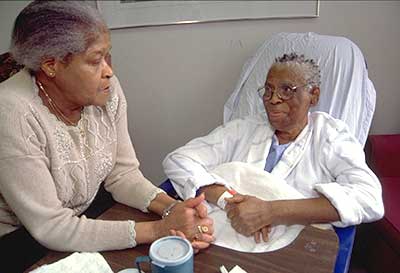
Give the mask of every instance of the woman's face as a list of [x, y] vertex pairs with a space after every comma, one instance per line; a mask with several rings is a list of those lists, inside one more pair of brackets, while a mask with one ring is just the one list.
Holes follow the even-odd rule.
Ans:
[[56, 75], [54, 82], [57, 88], [62, 93], [66, 103], [73, 107], [79, 107], [91, 105], [102, 106], [107, 102], [110, 92], [110, 77], [114, 74], [106, 59], [109, 54], [111, 47], [110, 37], [108, 31], [93, 42], [85, 52], [72, 55], [67, 62], [61, 61], [55, 61]]
[[[264, 104], [270, 123], [277, 131], [287, 133], [293, 137], [296, 137], [306, 125], [308, 120], [308, 113], [310, 106], [313, 106], [318, 101], [319, 93], [319, 88], [314, 88], [311, 90], [310, 86], [304, 86], [307, 82], [300, 68], [286, 65], [274, 65], [268, 73], [265, 85], [270, 87], [273, 91], [273, 96], [269, 99], [263, 99]], [[294, 93], [293, 97], [287, 100], [283, 100], [277, 96], [276, 91], [279, 88], [285, 86], [298, 87]]]

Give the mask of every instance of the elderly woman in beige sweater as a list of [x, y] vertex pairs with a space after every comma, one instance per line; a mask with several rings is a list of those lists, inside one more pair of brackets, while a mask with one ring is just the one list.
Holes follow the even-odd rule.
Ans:
[[[12, 56], [26, 68], [0, 85], [0, 237], [12, 232], [22, 225], [41, 244], [51, 249], [63, 251], [97, 251], [129, 248], [144, 243], [149, 243], [163, 236], [177, 233], [190, 239], [197, 238], [192, 245], [198, 249], [207, 247], [212, 239], [212, 222], [202, 204], [203, 196], [179, 203], [155, 186], [142, 175], [128, 132], [127, 123], [127, 104], [119, 83], [107, 61], [111, 46], [109, 30], [95, 9], [78, 1], [33, 1], [19, 14], [15, 22], [11, 44]], [[157, 221], [147, 222], [93, 220], [79, 215], [89, 207], [103, 181], [106, 189], [116, 201], [141, 210], [170, 215]], [[199, 236], [197, 226], [202, 226], [205, 233]]]

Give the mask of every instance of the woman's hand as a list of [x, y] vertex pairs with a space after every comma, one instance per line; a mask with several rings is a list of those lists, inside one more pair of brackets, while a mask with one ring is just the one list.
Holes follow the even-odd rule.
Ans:
[[[195, 254], [199, 252], [202, 249], [208, 248], [210, 244], [214, 239], [212, 235], [206, 234], [202, 233], [204, 234], [199, 235], [200, 240], [193, 240], [191, 243]], [[183, 238], [187, 239], [184, 233], [180, 231], [172, 230], [170, 230], [170, 235], [179, 236]]]
[[271, 230], [271, 226], [264, 226], [266, 227], [262, 227], [261, 230], [255, 232], [253, 236], [256, 243], [261, 243], [261, 237], [263, 241], [266, 242], [269, 240], [269, 234]]
[[214, 239], [212, 235], [214, 231], [212, 218], [207, 217], [207, 208], [201, 203], [205, 200], [203, 194], [197, 197], [189, 199], [175, 205], [170, 214], [165, 218], [161, 222], [160, 228], [166, 229], [170, 235], [171, 231], [176, 232], [181, 232], [189, 241], [196, 241], [194, 247], [197, 249], [206, 248]]
[[227, 199], [226, 212], [227, 210], [227, 216], [231, 221], [232, 227], [238, 232], [246, 236], [254, 236], [256, 242], [260, 242], [260, 237], [262, 236], [264, 241], [268, 240], [268, 234], [270, 230], [269, 226], [273, 224], [274, 216], [270, 202], [262, 200], [256, 197], [247, 195], [236, 194], [234, 197]]

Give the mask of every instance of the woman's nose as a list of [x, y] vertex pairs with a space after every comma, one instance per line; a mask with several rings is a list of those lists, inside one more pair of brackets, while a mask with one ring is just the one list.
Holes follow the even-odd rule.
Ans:
[[113, 75], [113, 71], [110, 65], [107, 61], [105, 61], [105, 65], [103, 69], [103, 77], [107, 78], [111, 78]]
[[278, 91], [273, 91], [271, 95], [271, 98], [269, 99], [269, 103], [274, 104], [276, 104], [282, 102], [282, 100], [279, 96], [277, 92]]

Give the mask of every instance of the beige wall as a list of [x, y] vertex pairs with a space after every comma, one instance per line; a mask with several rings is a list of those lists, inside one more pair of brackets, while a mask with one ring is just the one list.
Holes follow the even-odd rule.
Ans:
[[[312, 19], [299, 19], [243, 21], [157, 27], [120, 29], [112, 31], [114, 68], [124, 88], [129, 105], [129, 129], [139, 158], [142, 164], [142, 170], [156, 185], [165, 178], [160, 163], [167, 153], [194, 137], [205, 134], [222, 122], [222, 111], [224, 103], [233, 89], [243, 64], [267, 37], [276, 32], [306, 32], [311, 31], [323, 34], [346, 36], [355, 42], [362, 50], [368, 62], [370, 77], [374, 83], [377, 91], [377, 106], [371, 130], [372, 134], [400, 133], [400, 121], [397, 109], [400, 101], [397, 88], [400, 75], [396, 66], [400, 61], [400, 1], [320, 1], [320, 17]], [[10, 32], [3, 24], [10, 24], [11, 12], [0, 1], [0, 29], [1, 33], [0, 50], [5, 51], [8, 45], [7, 36]]]

